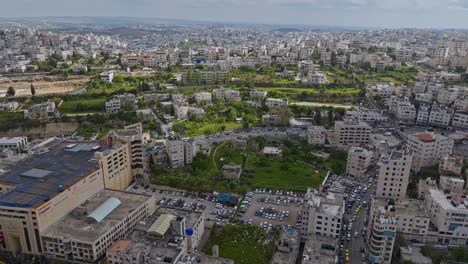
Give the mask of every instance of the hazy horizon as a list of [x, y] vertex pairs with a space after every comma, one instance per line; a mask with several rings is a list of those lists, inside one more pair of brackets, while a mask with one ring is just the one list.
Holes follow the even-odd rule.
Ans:
[[79, 17], [83, 16], [102, 17], [125, 17], [175, 19], [236, 23], [300, 25], [314, 25], [352, 27], [424, 28], [457, 28], [464, 29], [468, 28], [468, 0], [394, 0], [390, 1], [370, 0], [197, 0], [103, 0], [99, 1], [85, 0], [79, 1], [61, 0], [1, 0], [2, 6], [0, 17], [7, 18], [59, 16]]

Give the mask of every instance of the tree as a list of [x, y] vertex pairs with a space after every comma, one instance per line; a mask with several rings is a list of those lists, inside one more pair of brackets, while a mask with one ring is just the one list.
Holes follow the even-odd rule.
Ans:
[[249, 127], [249, 125], [248, 121], [244, 120], [243, 124], [243, 128], [246, 129], [250, 128]]
[[33, 84], [31, 82], [31, 87], [30, 88], [32, 97], [33, 96], [34, 96], [36, 92], [35, 93], [35, 88]]
[[321, 123], [321, 113], [320, 109], [317, 109], [315, 112], [314, 117], [314, 121], [315, 125], [320, 125]]
[[13, 87], [11, 86], [10, 86], [7, 91], [6, 94], [7, 97], [11, 97], [15, 95], [16, 92], [15, 91]]

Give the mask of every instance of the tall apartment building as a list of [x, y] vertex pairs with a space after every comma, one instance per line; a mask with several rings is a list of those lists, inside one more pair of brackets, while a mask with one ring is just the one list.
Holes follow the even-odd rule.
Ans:
[[114, 137], [114, 141], [119, 141], [125, 144], [130, 154], [130, 163], [131, 173], [132, 177], [138, 176], [142, 176], [144, 173], [144, 162], [145, 164], [144, 155], [144, 151], [142, 129], [142, 124], [140, 123], [134, 128], [129, 128], [117, 130], [114, 131], [110, 134]]
[[183, 140], [175, 139], [168, 139], [170, 140], [166, 140], [166, 146], [167, 152], [169, 159], [169, 163], [172, 168], [182, 168], [185, 164], [185, 145]]
[[392, 256], [393, 248], [395, 240], [397, 228], [397, 222], [395, 216], [394, 208], [390, 205], [386, 206], [377, 208], [371, 216], [369, 223], [369, 231], [368, 235], [369, 247], [369, 254], [368, 259], [371, 263], [386, 264], [390, 264]]
[[454, 102], [457, 98], [459, 94], [459, 89], [456, 87], [451, 87], [449, 88], [439, 89], [437, 96], [437, 101], [441, 104], [450, 104]]
[[431, 188], [426, 192], [425, 199], [425, 203], [426, 209], [431, 219], [431, 223], [435, 226], [437, 240], [436, 242], [445, 244], [464, 245], [468, 244], [468, 228], [466, 224], [468, 221], [468, 200], [465, 195], [454, 193], [445, 194], [442, 190]]
[[370, 135], [371, 131], [371, 127], [366, 123], [352, 120], [345, 121], [336, 121], [334, 128], [334, 138], [336, 143], [339, 148], [348, 148], [354, 146], [358, 146], [366, 144], [369, 142]]
[[430, 107], [429, 105], [421, 104], [419, 108], [417, 114], [416, 124], [419, 125], [425, 126], [428, 124], [430, 113]]
[[378, 176], [378, 180], [376, 193], [375, 197], [384, 198], [402, 199], [406, 196], [406, 192], [410, 174], [411, 166], [413, 159], [413, 150], [395, 150], [388, 156], [383, 156], [379, 163], [380, 167]]
[[342, 219], [345, 212], [344, 199], [342, 195], [337, 193], [328, 193], [320, 195], [316, 189], [308, 188], [307, 193], [304, 199], [304, 205], [302, 213], [302, 221], [301, 238], [303, 242], [309, 239], [313, 239], [316, 235], [334, 238], [338, 238], [340, 234], [342, 226]]
[[347, 161], [346, 174], [355, 177], [364, 177], [367, 170], [372, 163], [373, 158], [375, 153], [364, 148], [358, 147], [352, 147], [348, 152]]
[[453, 140], [445, 136], [439, 134], [424, 132], [408, 135], [407, 147], [414, 151], [414, 156], [412, 166], [413, 171], [418, 171], [424, 167], [429, 167], [437, 164], [440, 159], [446, 156], [451, 154], [454, 142]]
[[211, 102], [212, 98], [212, 94], [208, 92], [198, 92], [200, 93], [195, 93], [194, 98], [197, 103], [204, 102]]

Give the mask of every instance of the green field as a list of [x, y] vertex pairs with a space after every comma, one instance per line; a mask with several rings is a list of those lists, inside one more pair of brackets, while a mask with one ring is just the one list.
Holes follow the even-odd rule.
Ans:
[[202, 250], [210, 256], [213, 245], [219, 245], [219, 255], [221, 257], [233, 260], [237, 264], [268, 264], [273, 255], [275, 240], [278, 235], [275, 233], [268, 233], [259, 227], [251, 225], [237, 225], [229, 224], [223, 227], [215, 226], [209, 239]]
[[224, 127], [224, 130], [232, 130], [237, 129], [242, 127], [241, 123], [230, 122], [218, 123], [200, 123], [188, 121], [184, 121], [174, 124], [174, 127], [181, 125], [185, 126], [185, 130], [184, 137], [192, 137], [196, 136], [212, 134], [220, 132], [222, 132]]
[[105, 111], [105, 102], [108, 100], [105, 98], [98, 98], [90, 99], [92, 98], [88, 99], [81, 99], [75, 100], [65, 101], [60, 105], [59, 110], [64, 113], [90, 113], [101, 112]]
[[[254, 169], [254, 187], [259, 187], [277, 189], [288, 190], [305, 191], [309, 187], [318, 187], [326, 174], [319, 170], [317, 170], [303, 164], [296, 162], [289, 164], [282, 162], [271, 162], [268, 167], [262, 166]], [[283, 168], [286, 164], [287, 167]]]

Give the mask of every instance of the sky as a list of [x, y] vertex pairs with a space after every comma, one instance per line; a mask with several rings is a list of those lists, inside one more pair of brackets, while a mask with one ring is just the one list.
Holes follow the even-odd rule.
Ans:
[[436, 28], [468, 28], [468, 0], [0, 0], [0, 17], [75, 16], [120, 16], [154, 18], [171, 18], [208, 21], [274, 24], [295, 24], [318, 25], [364, 27], [387, 27], [392, 28], [401, 27]]

